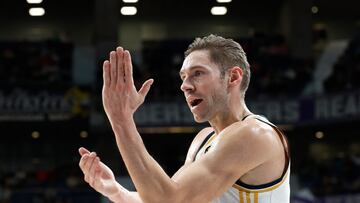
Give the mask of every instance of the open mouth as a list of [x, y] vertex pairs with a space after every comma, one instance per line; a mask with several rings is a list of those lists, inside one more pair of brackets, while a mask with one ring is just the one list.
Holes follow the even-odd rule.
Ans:
[[203, 100], [201, 99], [196, 99], [190, 102], [191, 107], [194, 107], [200, 104]]

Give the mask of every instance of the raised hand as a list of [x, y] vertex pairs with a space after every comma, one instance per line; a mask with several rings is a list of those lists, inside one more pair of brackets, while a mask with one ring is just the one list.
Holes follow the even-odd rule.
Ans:
[[150, 87], [153, 82], [153, 79], [146, 80], [142, 86], [139, 91], [136, 90], [133, 79], [131, 57], [129, 51], [125, 50], [121, 47], [117, 47], [116, 51], [110, 51], [110, 60], [105, 60], [103, 66], [103, 81], [104, 79], [102, 95], [104, 108], [107, 115], [111, 123], [118, 121], [120, 122], [125, 119], [132, 118], [133, 114], [137, 109], [144, 101], [145, 97], [149, 91]]
[[90, 152], [82, 146], [79, 150], [80, 155], [82, 156], [80, 160], [79, 165], [84, 174], [84, 180], [93, 188], [104, 196], [109, 197], [113, 196], [119, 193], [123, 189], [121, 185], [117, 183], [113, 173], [110, 168], [105, 165], [96, 154], [95, 152]]

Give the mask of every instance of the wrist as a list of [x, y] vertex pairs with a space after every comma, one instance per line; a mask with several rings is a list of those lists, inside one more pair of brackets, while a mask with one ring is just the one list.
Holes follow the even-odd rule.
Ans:
[[116, 202], [121, 201], [124, 196], [125, 194], [126, 196], [127, 190], [121, 187], [121, 185], [117, 184], [116, 183], [116, 187], [115, 191], [108, 195], [107, 194], [107, 198], [113, 202]]
[[136, 129], [135, 123], [132, 116], [128, 116], [127, 118], [115, 119], [111, 121], [111, 125], [115, 133], [116, 132], [123, 132], [129, 129], [134, 126], [135, 126]]

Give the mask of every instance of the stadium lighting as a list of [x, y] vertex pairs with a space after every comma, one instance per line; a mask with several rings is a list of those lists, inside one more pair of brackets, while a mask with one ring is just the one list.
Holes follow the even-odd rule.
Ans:
[[34, 131], [31, 133], [31, 137], [34, 139], [36, 139], [40, 138], [40, 133], [38, 131]]
[[27, 0], [27, 3], [32, 4], [38, 4], [42, 3], [42, 0]]
[[39, 7], [35, 8], [30, 8], [29, 11], [30, 16], [43, 16], [45, 14], [45, 10], [43, 8]]
[[233, 0], [217, 0], [218, 3], [229, 3]]
[[315, 137], [318, 139], [320, 139], [324, 138], [324, 133], [321, 131], [319, 131], [315, 133]]
[[137, 0], [123, 0], [124, 3], [137, 3], [139, 1]]
[[137, 8], [133, 6], [125, 6], [121, 8], [121, 14], [124, 15], [135, 15], [137, 12]]
[[215, 6], [211, 8], [211, 14], [214, 15], [225, 15], [227, 12], [227, 8], [223, 6]]
[[88, 132], [86, 131], [81, 131], [80, 133], [80, 137], [83, 138], [87, 138], [88, 136]]
[[313, 14], [317, 14], [319, 10], [320, 9], [316, 6], [312, 6], [311, 10]]

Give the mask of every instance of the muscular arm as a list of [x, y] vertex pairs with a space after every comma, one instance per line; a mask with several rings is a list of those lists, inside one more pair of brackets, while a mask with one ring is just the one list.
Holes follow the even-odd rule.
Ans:
[[110, 62], [105, 60], [104, 67], [104, 77], [103, 98], [104, 108], [114, 131], [117, 144], [128, 171], [143, 202], [170, 202], [174, 203], [181, 202], [208, 202], [225, 192], [237, 179], [250, 170], [263, 163], [271, 157], [271, 145], [265, 133], [258, 129], [250, 126], [242, 126], [241, 123], [236, 123], [223, 130], [218, 136], [220, 136], [220, 141], [212, 146], [211, 150], [195, 162], [186, 164], [172, 179], [168, 176], [154, 159], [149, 155], [137, 130], [133, 119], [133, 115], [136, 110], [142, 103], [153, 81], [147, 80], [139, 91], [136, 90], [133, 83], [131, 61], [129, 52], [123, 50], [119, 47], [116, 52], [111, 52], [110, 57]]
[[[225, 192], [236, 180], [248, 171], [267, 160], [268, 158], [264, 150], [270, 151], [267, 143], [260, 139], [251, 128], [233, 126], [221, 133], [222, 139], [210, 151], [195, 162], [188, 164], [171, 179], [148, 153], [145, 148], [133, 122], [129, 121], [126, 128], [119, 126], [114, 128], [119, 149], [131, 176], [140, 195], [144, 202], [208, 202]], [[241, 142], [238, 135], [239, 130], [243, 133]]]
[[[205, 138], [212, 130], [212, 128], [206, 128], [202, 130], [195, 136], [195, 137], [190, 146], [188, 150], [184, 164], [172, 177], [172, 179], [176, 179], [178, 175], [182, 173], [183, 170], [189, 166], [193, 161], [195, 154], [197, 151], [200, 145]], [[108, 198], [114, 202], [118, 203], [122, 202], [135, 203], [141, 203], [143, 202], [140, 197], [138, 192], [131, 192], [123, 188], [124, 189], [120, 191], [114, 195]]]

